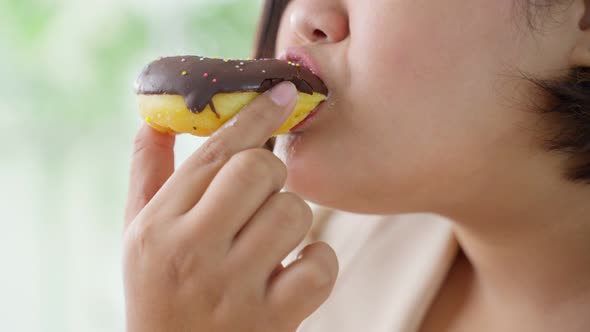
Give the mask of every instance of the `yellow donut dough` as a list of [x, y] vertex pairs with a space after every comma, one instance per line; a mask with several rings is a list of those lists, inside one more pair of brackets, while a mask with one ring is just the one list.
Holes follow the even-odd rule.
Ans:
[[[188, 133], [198, 136], [209, 136], [237, 113], [260, 93], [255, 92], [233, 92], [231, 93], [219, 93], [212, 97], [212, 101], [219, 116], [214, 113], [210, 106], [198, 113], [192, 112], [188, 109], [182, 96], [178, 95], [148, 95], [138, 94], [139, 113], [149, 125], [161, 132], [174, 133]], [[278, 135], [288, 133], [290, 129], [294, 127], [307, 117], [307, 115], [326, 99], [325, 95], [315, 92], [313, 94], [299, 93], [297, 103], [291, 115], [273, 135]]]

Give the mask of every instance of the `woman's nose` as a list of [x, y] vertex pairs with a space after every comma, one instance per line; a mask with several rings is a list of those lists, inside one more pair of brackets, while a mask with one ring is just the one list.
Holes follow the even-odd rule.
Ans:
[[339, 3], [339, 1], [325, 0], [295, 0], [292, 5], [292, 9], [290, 13], [289, 22], [291, 29], [302, 41], [310, 43], [321, 42], [337, 43], [347, 38], [349, 34], [349, 22], [346, 10]]

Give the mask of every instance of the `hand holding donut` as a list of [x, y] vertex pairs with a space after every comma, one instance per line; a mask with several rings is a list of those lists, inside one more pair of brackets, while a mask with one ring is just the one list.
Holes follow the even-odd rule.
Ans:
[[302, 251], [299, 259], [284, 268], [281, 264], [282, 259], [299, 244], [311, 225], [312, 215], [309, 206], [295, 194], [280, 191], [286, 179], [286, 167], [272, 152], [259, 148], [288, 117], [296, 102], [296, 90], [292, 83], [285, 82], [262, 94], [244, 108], [230, 125], [223, 126], [175, 172], [173, 157], [174, 136], [160, 133], [144, 125], [138, 133], [133, 159], [124, 238], [124, 274], [128, 331], [265, 332], [293, 332], [305, 318], [317, 309], [327, 298], [335, 282], [338, 266], [334, 251], [324, 243], [311, 244]]

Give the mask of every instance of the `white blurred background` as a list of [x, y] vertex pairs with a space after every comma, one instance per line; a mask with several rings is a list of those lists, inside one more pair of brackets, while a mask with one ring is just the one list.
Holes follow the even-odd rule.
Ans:
[[[2, 228], [0, 243], [0, 331], [87, 332], [124, 331], [124, 311], [121, 275], [121, 224], [127, 185], [127, 174], [134, 133], [139, 126], [133, 92], [133, 80], [146, 63], [161, 55], [198, 54], [223, 57], [249, 57], [261, 3], [257, 0], [0, 0], [0, 150], [0, 201]], [[183, 136], [178, 140], [177, 161], [181, 162], [201, 142], [196, 138]]]

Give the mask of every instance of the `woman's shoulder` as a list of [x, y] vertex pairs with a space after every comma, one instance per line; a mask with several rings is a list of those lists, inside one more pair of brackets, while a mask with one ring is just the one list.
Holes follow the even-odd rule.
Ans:
[[[414, 331], [430, 302], [435, 295], [457, 251], [457, 246], [450, 222], [445, 218], [431, 214], [386, 215], [365, 215], [330, 209], [319, 206], [311, 206], [314, 213], [314, 224], [302, 246], [317, 241], [327, 242], [335, 251], [338, 257], [340, 268], [339, 279], [329, 300], [301, 326], [300, 332], [311, 332], [331, 330], [346, 331], [359, 331], [368, 329], [367, 321], [382, 328], [374, 328], [371, 324], [372, 331]], [[349, 310], [352, 304], [367, 302], [382, 304], [369, 311], [358, 312], [343, 317], [341, 313]]]

